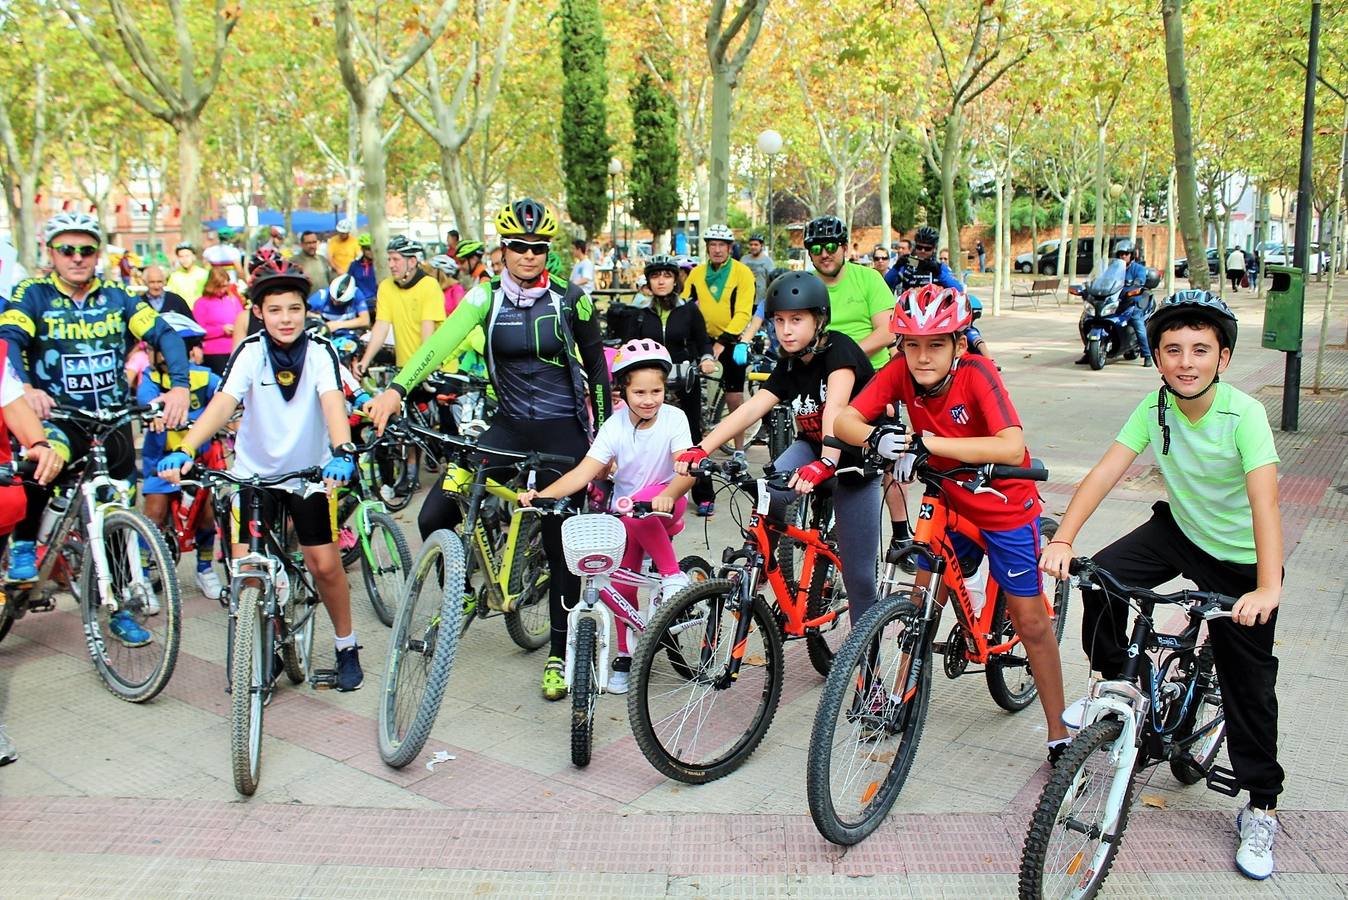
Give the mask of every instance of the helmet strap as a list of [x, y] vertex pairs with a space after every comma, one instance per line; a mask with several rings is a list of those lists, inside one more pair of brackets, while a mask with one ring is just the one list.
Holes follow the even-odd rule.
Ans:
[[1162, 375], [1162, 385], [1158, 392], [1158, 426], [1162, 433], [1162, 455], [1168, 455], [1170, 444], [1170, 428], [1166, 421], [1167, 395], [1172, 394], [1180, 400], [1189, 401], [1197, 400], [1205, 395], [1219, 383], [1221, 375], [1217, 374], [1210, 384], [1197, 393], [1190, 395], [1186, 395], [1176, 391]]
[[[910, 373], [910, 375], [915, 393], [918, 398], [925, 398], [938, 396], [946, 390], [952, 383], [960, 360], [957, 353], [952, 359], [951, 365], [947, 375], [934, 385], [928, 388], [922, 387]], [[959, 334], [952, 334], [955, 349], [958, 347]]]

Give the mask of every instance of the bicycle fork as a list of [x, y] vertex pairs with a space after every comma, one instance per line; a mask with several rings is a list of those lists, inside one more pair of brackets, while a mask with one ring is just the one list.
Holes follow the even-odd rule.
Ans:
[[[97, 476], [86, 481], [81, 490], [86, 512], [88, 547], [93, 556], [100, 606], [114, 611], [118, 605], [118, 598], [114, 596], [111, 569], [104, 542], [104, 515], [107, 507], [121, 505], [114, 502], [100, 504], [97, 497], [98, 490], [106, 486], [121, 496], [129, 492], [129, 484], [106, 476]], [[143, 562], [139, 540], [129, 541], [127, 549], [130, 578], [144, 578]], [[168, 577], [167, 573], [161, 573], [161, 577]]]

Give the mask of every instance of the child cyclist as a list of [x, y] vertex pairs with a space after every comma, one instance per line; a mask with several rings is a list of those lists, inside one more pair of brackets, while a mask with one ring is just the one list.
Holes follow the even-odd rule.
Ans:
[[[891, 326], [899, 338], [900, 355], [887, 364], [835, 422], [836, 433], [841, 440], [858, 445], [868, 443], [891, 460], [905, 453], [928, 454], [936, 469], [988, 463], [1027, 467], [1031, 463], [1020, 421], [994, 365], [984, 357], [969, 355], [965, 331], [972, 322], [972, 310], [964, 291], [935, 284], [910, 289], [899, 296]], [[1069, 739], [1060, 715], [1064, 706], [1061, 669], [1056, 638], [1043, 599], [1038, 565], [1040, 500], [1033, 483], [1022, 479], [1002, 479], [993, 484], [1006, 500], [991, 493], [978, 494], [952, 489], [945, 498], [954, 512], [980, 528], [992, 572], [1007, 594], [1009, 614], [1028, 655], [1048, 724], [1048, 755], [1051, 762], [1061, 756]], [[884, 415], [887, 406], [903, 402], [912, 422], [912, 432], [868, 424]], [[984, 552], [961, 534], [951, 534], [951, 543], [962, 561], [976, 562]]]
[[[614, 497], [650, 502], [654, 511], [672, 513], [672, 518], [621, 518], [628, 535], [622, 567], [639, 572], [643, 555], [649, 555], [662, 579], [660, 596], [669, 596], [688, 584], [688, 577], [681, 572], [671, 538], [682, 529], [687, 493], [695, 479], [674, 474], [674, 456], [692, 446], [688, 418], [678, 406], [664, 403], [666, 378], [674, 366], [669, 351], [662, 345], [646, 338], [624, 343], [612, 362], [614, 387], [626, 404], [626, 409], [606, 420], [580, 463], [542, 491], [528, 491], [521, 495], [521, 503], [527, 506], [536, 497], [560, 498], [576, 493], [592, 481], [604, 477], [614, 463]], [[631, 661], [626, 627], [618, 630], [618, 651], [608, 689], [611, 693], [627, 693]], [[615, 589], [636, 608], [636, 587], [615, 582]]]
[[[767, 414], [778, 402], [790, 402], [797, 425], [797, 439], [772, 463], [775, 471], [795, 471], [789, 486], [802, 495], [831, 482], [837, 469], [859, 465], [859, 454], [822, 446], [824, 437], [834, 436], [837, 418], [873, 375], [872, 364], [856, 342], [844, 334], [827, 330], [830, 305], [828, 287], [812, 272], [790, 272], [776, 279], [768, 289], [765, 310], [776, 328], [780, 360], [762, 387], [707, 435], [699, 445], [680, 455], [676, 469], [682, 473], [709, 456], [706, 447], [718, 447]], [[876, 599], [875, 564], [879, 547], [881, 488], [878, 476], [864, 478], [858, 473], [842, 473], [833, 486], [839, 555], [853, 623], [872, 607]], [[793, 492], [774, 490], [769, 515], [780, 520]]]
[[[1239, 597], [1230, 620], [1216, 619], [1208, 624], [1225, 717], [1228, 753], [1237, 780], [1250, 794], [1249, 804], [1238, 814], [1236, 865], [1248, 878], [1265, 879], [1273, 872], [1273, 843], [1277, 832], [1276, 803], [1285, 775], [1277, 759], [1277, 661], [1273, 651], [1283, 560], [1275, 446], [1264, 408], [1255, 400], [1218, 379], [1229, 363], [1237, 337], [1237, 318], [1220, 298], [1203, 290], [1183, 290], [1164, 300], [1147, 320], [1145, 329], [1163, 385], [1139, 403], [1106, 453], [1078, 488], [1040, 565], [1050, 575], [1066, 577], [1079, 530], [1141, 452], [1152, 445], [1170, 500], [1155, 503], [1151, 519], [1095, 555], [1093, 560], [1126, 584], [1151, 588], [1182, 574], [1203, 590]], [[1107, 679], [1118, 678], [1126, 663], [1126, 604], [1110, 602], [1101, 592], [1083, 589], [1083, 643], [1093, 667]], [[1078, 719], [1083, 705], [1074, 704], [1066, 718]]]
[[[180, 492], [179, 485], [168, 481], [158, 475], [158, 465], [165, 454], [178, 449], [185, 429], [165, 432], [162, 419], [156, 419], [146, 433], [141, 451], [145, 516], [162, 529], [167, 524], [172, 496]], [[220, 386], [220, 377], [201, 364], [205, 329], [183, 314], [169, 312], [162, 316], [182, 339], [189, 353], [190, 400], [189, 423], [197, 421]], [[223, 588], [213, 568], [216, 529], [213, 511], [209, 503], [202, 507], [195, 537], [197, 552], [195, 580], [204, 597], [215, 600], [221, 597]], [[171, 387], [167, 366], [162, 354], [155, 350], [151, 367], [147, 369], [136, 389], [136, 401], [143, 405], [152, 403]]]
[[[246, 338], [231, 355], [220, 390], [184, 437], [178, 449], [160, 460], [158, 474], [171, 483], [190, 471], [195, 454], [224, 426], [241, 402], [245, 407], [235, 443], [234, 474], [268, 476], [321, 465], [329, 493], [306, 496], [288, 492], [263, 495], [266, 510], [275, 496], [290, 515], [305, 561], [335, 629], [338, 691], [358, 690], [363, 680], [351, 615], [349, 588], [338, 545], [334, 486], [347, 483], [354, 473], [354, 454], [337, 355], [328, 341], [305, 332], [306, 299], [310, 288], [307, 277], [294, 265], [280, 262], [255, 269], [248, 291], [253, 313], [262, 321], [262, 330]], [[236, 497], [236, 515], [250, 503], [250, 492], [244, 489]], [[248, 553], [245, 544], [233, 545], [235, 559]]]

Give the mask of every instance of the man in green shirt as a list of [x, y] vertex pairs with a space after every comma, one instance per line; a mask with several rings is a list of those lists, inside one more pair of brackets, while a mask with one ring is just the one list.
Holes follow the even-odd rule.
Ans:
[[185, 300], [190, 308], [202, 294], [209, 273], [207, 269], [198, 265], [194, 246], [189, 242], [180, 242], [175, 249], [177, 265], [172, 273], [168, 276], [166, 288], [170, 292], [178, 294]]
[[804, 234], [804, 243], [817, 274], [829, 289], [831, 307], [828, 329], [845, 334], [858, 344], [877, 370], [889, 361], [894, 338], [889, 328], [895, 300], [882, 275], [873, 268], [847, 261], [848, 232], [845, 224], [835, 216], [827, 215], [816, 218], [807, 224]]

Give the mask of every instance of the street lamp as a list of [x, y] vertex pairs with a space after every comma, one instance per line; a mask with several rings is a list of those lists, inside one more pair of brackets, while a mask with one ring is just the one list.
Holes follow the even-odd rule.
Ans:
[[612, 225], [611, 229], [612, 241], [615, 247], [617, 238], [617, 192], [616, 187], [618, 175], [623, 171], [623, 165], [620, 159], [612, 157], [608, 165], [608, 171], [610, 178]]
[[757, 148], [767, 157], [768, 169], [768, 183], [767, 187], [769, 227], [768, 234], [769, 256], [771, 253], [775, 238], [774, 224], [772, 179], [773, 157], [780, 152], [783, 146], [783, 139], [779, 133], [771, 129], [766, 129], [757, 136]]

